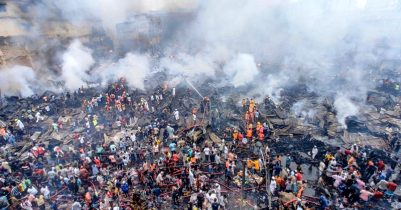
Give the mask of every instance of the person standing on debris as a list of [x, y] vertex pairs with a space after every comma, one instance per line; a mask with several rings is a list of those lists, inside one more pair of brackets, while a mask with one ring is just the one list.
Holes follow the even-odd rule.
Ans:
[[175, 113], [173, 113], [176, 121], [180, 120], [179, 119], [179, 112], [176, 108], [174, 112]]
[[287, 154], [286, 163], [286, 168], [290, 169], [288, 168], [290, 168], [291, 161], [292, 163], [292, 159], [290, 155], [291, 154]]
[[24, 130], [25, 126], [24, 125], [21, 121], [22, 120], [16, 119], [15, 118], [16, 124], [20, 129], [20, 130]]
[[175, 89], [175, 85], [172, 90], [172, 94], [173, 98], [174, 98], [176, 94]]
[[245, 117], [246, 127], [249, 123], [249, 119], [250, 119], [249, 113], [250, 112], [246, 111]]
[[250, 102], [248, 98], [247, 97], [246, 104], [246, 110], [249, 110]]
[[35, 115], [35, 116], [37, 120], [36, 121], [38, 124], [39, 120], [41, 120], [43, 121], [44, 120], [43, 116], [42, 118], [39, 110]]
[[169, 135], [169, 138], [172, 139], [173, 139], [173, 134], [174, 130], [169, 124], [166, 129]]
[[195, 114], [192, 115], [193, 119], [193, 124], [196, 124], [196, 118], [197, 118]]
[[7, 133], [6, 137], [7, 136], [5, 139], [7, 140], [8, 138], [9, 143], [12, 145], [16, 145], [16, 143], [14, 135], [12, 133], [8, 133], [7, 131], [6, 135]]
[[312, 150], [312, 161], [314, 161], [316, 154], [317, 156], [318, 150], [316, 145], [315, 145]]
[[188, 87], [187, 92], [187, 96], [190, 97], [191, 91]]
[[258, 122], [259, 114], [260, 114], [256, 109], [254, 113], [255, 118], [255, 122]]
[[246, 110], [247, 105], [246, 107], [246, 101], [244, 97], [242, 100], [243, 110], [244, 113], [247, 109]]
[[252, 124], [249, 124], [248, 129], [247, 127], [247, 132], [246, 137], [248, 138], [252, 138]]
[[56, 133], [59, 133], [58, 128], [58, 124], [54, 122], [53, 121], [52, 125], [54, 129], [55, 132], [56, 130]]
[[379, 120], [381, 120], [386, 111], [384, 108], [380, 108], [380, 112], [378, 113], [380, 113]]

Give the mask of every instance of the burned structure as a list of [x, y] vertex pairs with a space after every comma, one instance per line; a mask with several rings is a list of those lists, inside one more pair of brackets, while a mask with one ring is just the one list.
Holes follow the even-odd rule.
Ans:
[[72, 40], [79, 40], [83, 43], [96, 49], [96, 54], [103, 56], [114, 48], [111, 39], [104, 33], [101, 19], [93, 18], [77, 19], [73, 21], [64, 18], [62, 12], [56, 8], [48, 9], [44, 12], [41, 8], [42, 2], [18, 0], [12, 1], [0, 1], [0, 36], [0, 67], [10, 67], [16, 65], [27, 66], [35, 68], [53, 68], [59, 61], [53, 59], [57, 51], [64, 49], [69, 45]]
[[169, 45], [171, 41], [179, 40], [180, 38], [189, 27], [196, 17], [196, 11], [190, 10], [187, 11], [181, 10], [176, 12], [156, 11], [152, 11], [146, 14], [136, 15], [129, 21], [116, 24], [117, 38], [120, 46], [120, 50], [125, 53], [132, 51], [144, 52], [148, 52], [155, 54], [161, 51], [163, 47]]
[[160, 45], [162, 29], [162, 24], [161, 19], [155, 16], [145, 14], [143, 15], [135, 15], [132, 19], [134, 20], [128, 22], [120, 23], [116, 25], [117, 35], [121, 51], [125, 53], [132, 51], [147, 52], [155, 53], [160, 50]]

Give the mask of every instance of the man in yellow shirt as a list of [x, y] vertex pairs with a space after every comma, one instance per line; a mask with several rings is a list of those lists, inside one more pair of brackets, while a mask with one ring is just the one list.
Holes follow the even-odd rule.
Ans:
[[258, 173], [260, 169], [259, 162], [257, 158], [253, 163], [254, 165], [255, 173]]
[[254, 162], [251, 160], [249, 159], [251, 158], [247, 158], [247, 162], [246, 160], [247, 164], [247, 166], [248, 170], [252, 172], [253, 174], [254, 172], [252, 167], [254, 166]]

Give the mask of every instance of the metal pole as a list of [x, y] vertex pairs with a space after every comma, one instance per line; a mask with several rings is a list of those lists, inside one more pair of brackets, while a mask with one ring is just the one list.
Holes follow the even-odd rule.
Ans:
[[243, 169], [242, 172], [243, 170], [242, 178], [241, 193], [240, 209], [241, 210], [242, 210], [243, 203], [244, 197], [244, 193], [245, 177], [246, 173], [245, 172], [245, 165], [246, 165], [245, 161], [242, 161], [243, 165]]
[[[267, 174], [267, 183], [266, 187], [269, 188], [268, 186], [270, 186], [271, 179], [270, 178], [270, 156], [271, 155], [267, 156], [267, 160], [266, 164], [267, 166], [266, 170]], [[271, 209], [271, 203], [272, 195], [270, 191], [268, 191], [268, 195], [269, 199], [268, 201], [269, 209]]]
[[[265, 172], [267, 176], [266, 183], [266, 191], [268, 194], [268, 208], [271, 209], [271, 194], [269, 190], [270, 180], [269, 166], [270, 166], [266, 160], [265, 155], [264, 157], [263, 152], [261, 149], [260, 152], [261, 153], [265, 168]], [[268, 159], [271, 159], [269, 158], [271, 157], [267, 156]]]

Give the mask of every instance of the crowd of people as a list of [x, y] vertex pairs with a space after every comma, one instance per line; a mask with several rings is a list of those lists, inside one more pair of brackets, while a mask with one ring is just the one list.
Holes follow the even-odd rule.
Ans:
[[[241, 205], [251, 208], [265, 208], [283, 193], [291, 194], [297, 198], [288, 204], [298, 210], [306, 209], [311, 203], [321, 209], [331, 208], [338, 209], [360, 205], [364, 210], [369, 206], [377, 206], [377, 202], [384, 196], [393, 196], [396, 188], [396, 173], [394, 164], [370, 158], [368, 151], [355, 145], [345, 150], [338, 149], [321, 151], [316, 147], [311, 149], [309, 160], [319, 168], [317, 183], [310, 183], [304, 178], [301, 165], [295, 162], [289, 153], [279, 154], [272, 153], [268, 140], [270, 129], [266, 122], [259, 122], [260, 111], [257, 102], [243, 98], [243, 111], [246, 130], [227, 126], [225, 130], [218, 134], [221, 140], [215, 141], [197, 136], [195, 129], [210, 111], [209, 99], [205, 98], [197, 104], [184, 104], [191, 96], [190, 88], [182, 94], [176, 94], [175, 87], [169, 89], [166, 84], [145, 97], [125, 89], [125, 79], [120, 79], [105, 91], [96, 93], [90, 88], [81, 88], [72, 94], [68, 93], [58, 96], [33, 97], [30, 109], [13, 114], [8, 124], [0, 129], [1, 138], [3, 143], [1, 147], [0, 186], [1, 190], [0, 209], [111, 209], [203, 209], [220, 210], [232, 208]], [[32, 130], [45, 124], [52, 127], [51, 136], [64, 134], [66, 140], [71, 140], [67, 144], [47, 139], [37, 141], [30, 139], [28, 134], [33, 134]], [[302, 192], [308, 187], [317, 189], [316, 204], [307, 201]], [[80, 111], [85, 116], [81, 119], [76, 115], [68, 120], [63, 111], [67, 108]], [[259, 197], [255, 200], [245, 198], [241, 200], [241, 190], [244, 186], [246, 192], [255, 191]], [[17, 148], [24, 146], [28, 141], [30, 145], [26, 156], [19, 154]], [[270, 109], [274, 106], [267, 96], [264, 102], [264, 109]], [[281, 204], [276, 202], [272, 205], [276, 208]]]

